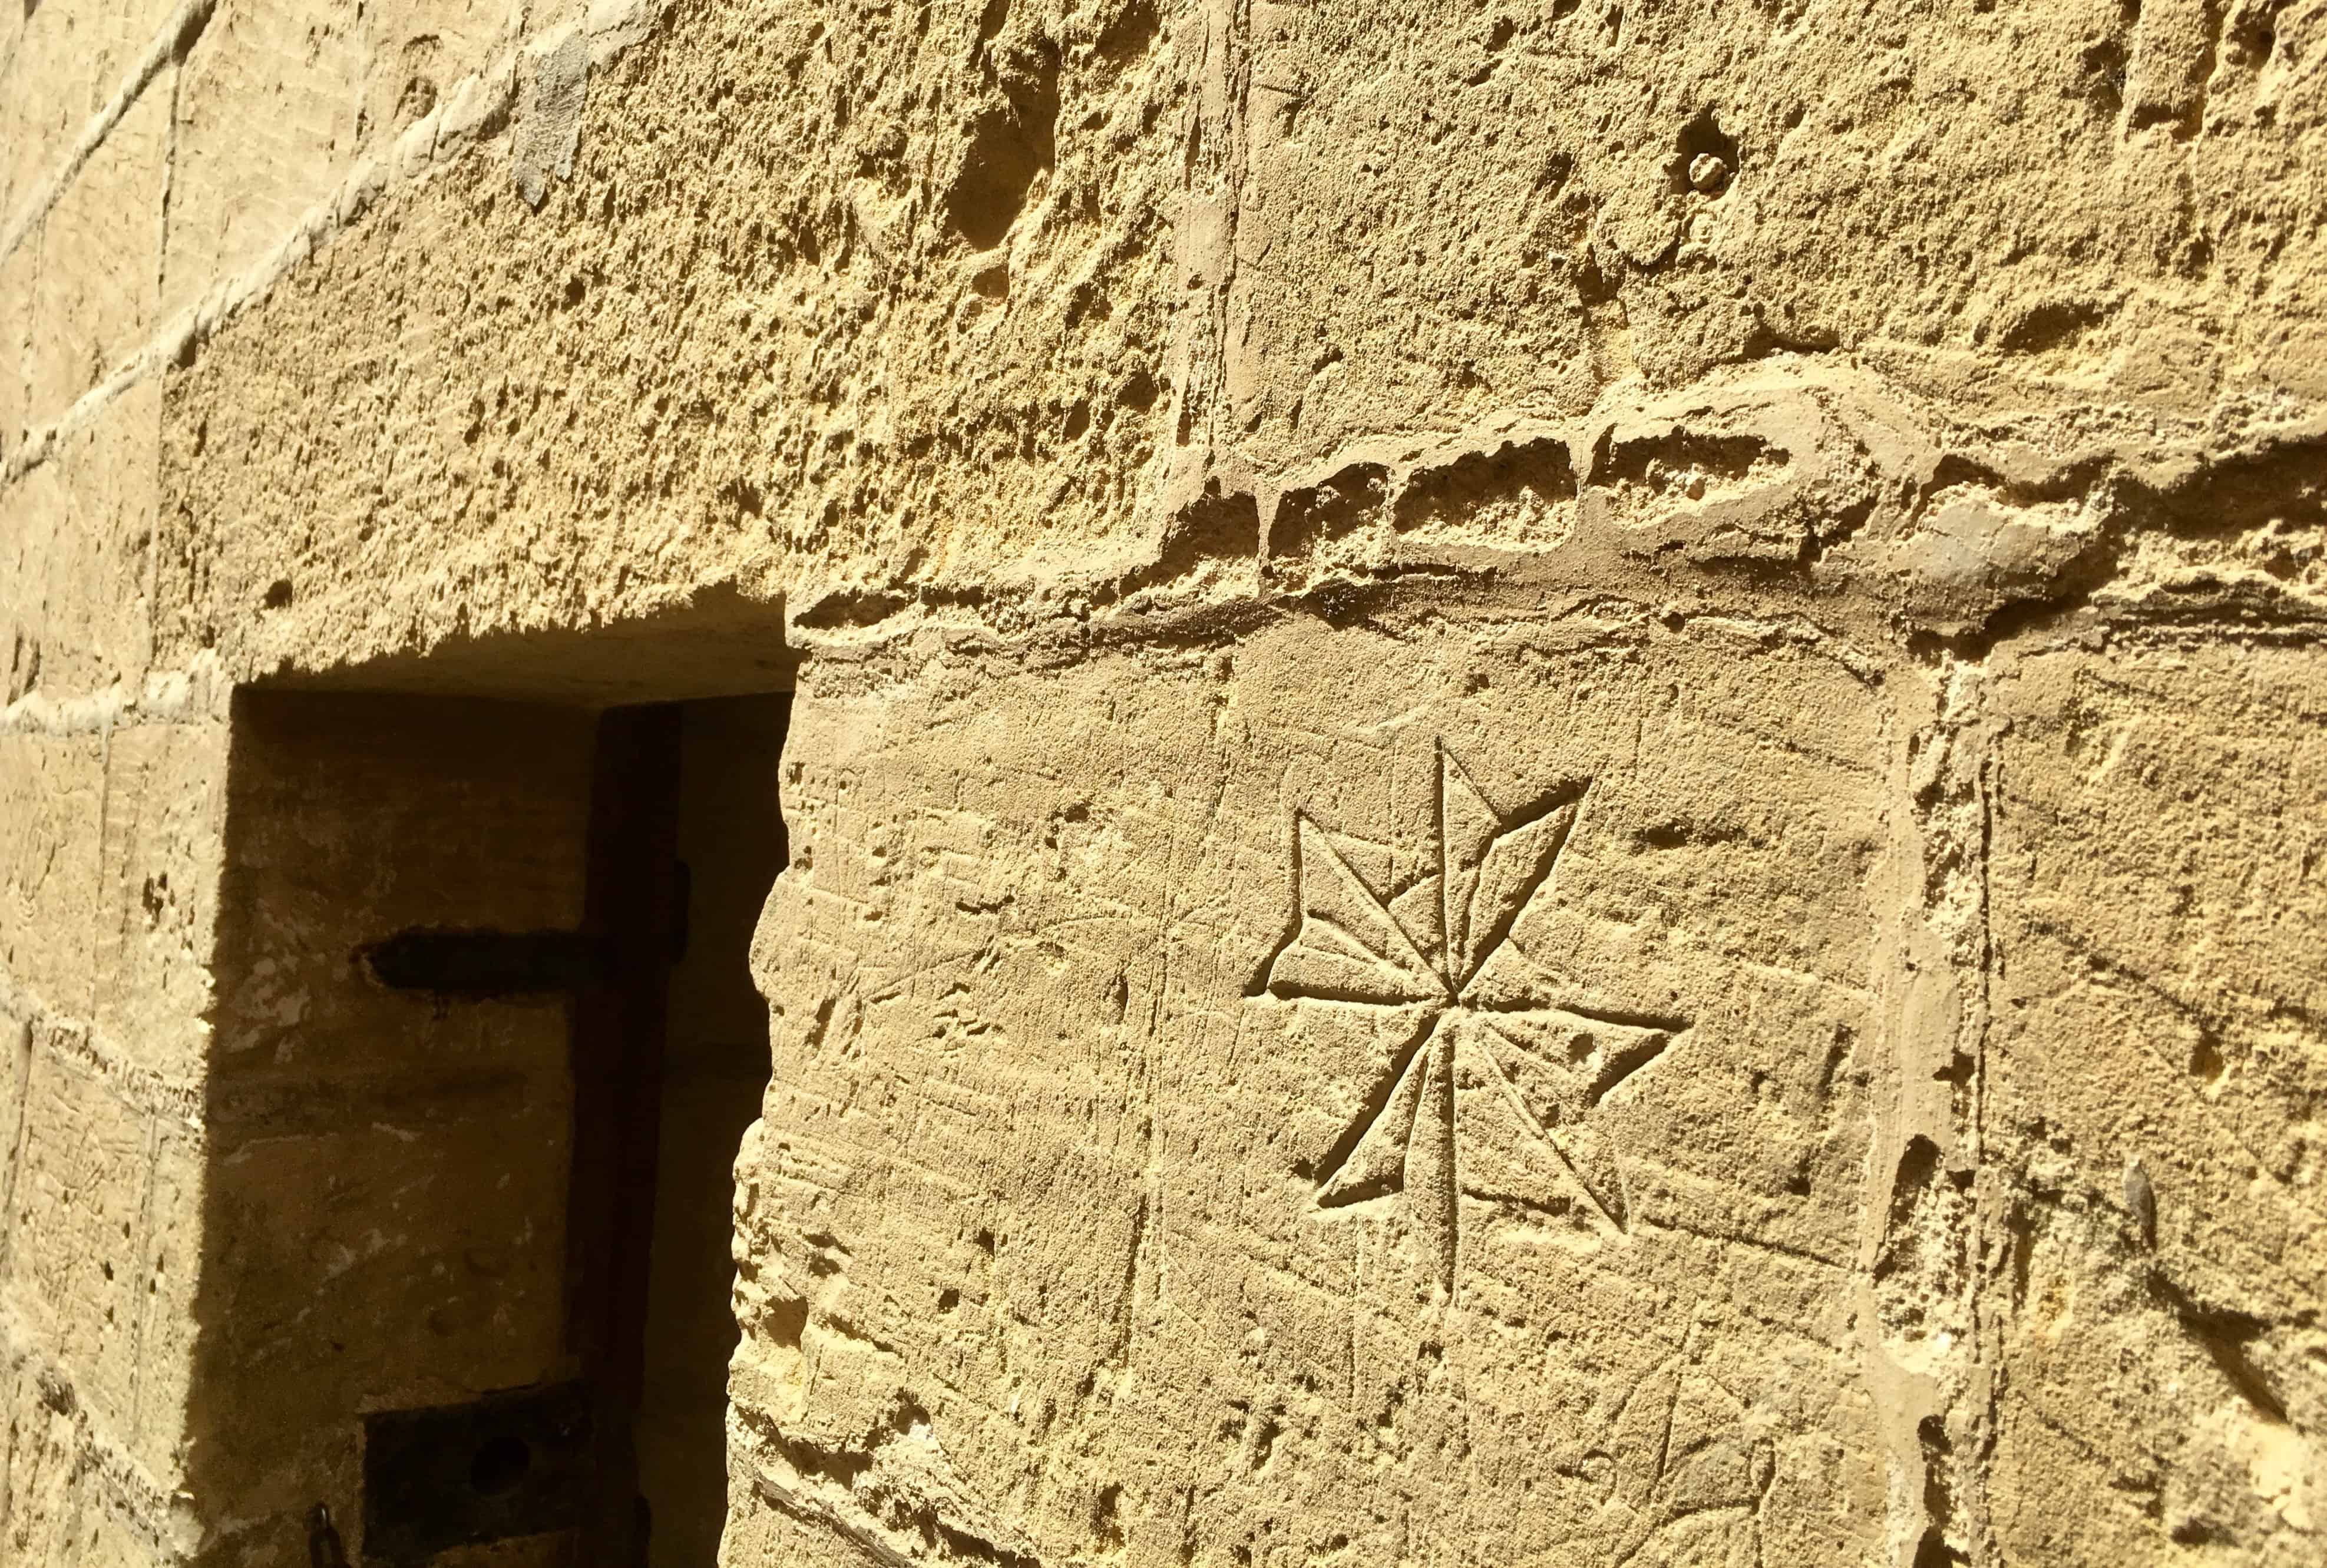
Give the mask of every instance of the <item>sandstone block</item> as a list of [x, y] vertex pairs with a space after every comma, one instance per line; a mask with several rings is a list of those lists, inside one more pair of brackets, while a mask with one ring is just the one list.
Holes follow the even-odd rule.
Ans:
[[274, 1127], [239, 1125], [220, 1135], [224, 1153], [210, 1174], [212, 1242], [201, 1314], [214, 1330], [205, 1343], [192, 1464], [199, 1486], [251, 1513], [302, 1517], [320, 1496], [346, 1517], [360, 1517], [360, 1411], [454, 1402], [559, 1375], [565, 1306], [564, 1201], [567, 1171], [567, 1100], [561, 1085], [512, 1079], [457, 1093], [364, 1105], [360, 1116], [331, 1116], [329, 1106], [311, 1104], [307, 1126], [284, 1117]]
[[[1196, 20], [1142, 3], [995, 11], [1007, 39], [1009, 89], [981, 62], [981, 5], [950, 0], [926, 27], [808, 5], [710, 12], [687, 21], [679, 93], [634, 75], [646, 49], [590, 72], [573, 182], [552, 181], [542, 210], [509, 200], [509, 144], [397, 197], [395, 235], [367, 221], [266, 302], [266, 330], [221, 335], [173, 389], [170, 491], [213, 575], [183, 602], [188, 644], [213, 636], [303, 666], [356, 639], [375, 649], [432, 644], [459, 621], [464, 635], [534, 626], [547, 579], [575, 550], [601, 563], [578, 597], [598, 626], [675, 607], [671, 595], [727, 583], [767, 605], [796, 549], [815, 538], [859, 565], [831, 581], [877, 583], [903, 563], [943, 561], [959, 579], [1042, 583], [1137, 565], [1142, 466], [1171, 447], [1168, 344], [1182, 307], [1170, 264], [1189, 61], [1202, 46]], [[828, 258], [869, 242], [917, 281], [878, 326], [826, 289]], [[696, 280], [691, 303], [603, 285], [651, 256]], [[278, 579], [299, 591], [291, 613], [207, 624], [214, 604], [250, 604]], [[874, 621], [911, 601], [874, 592], [826, 607], [827, 624]], [[384, 572], [439, 581], [437, 589], [372, 602], [362, 585]], [[689, 321], [754, 321], [743, 349], [695, 337]], [[701, 172], [706, 207], [665, 207], [678, 168]], [[1248, 545], [1192, 564], [1227, 581], [1252, 567]], [[296, 425], [313, 439], [302, 456], [268, 434]], [[322, 336], [345, 347], [329, 357], [304, 351]]]
[[[182, 0], [52, 0], [0, 18], [0, 235], [39, 215], [41, 202], [56, 199], [70, 187], [66, 173], [97, 117], [129, 98], [141, 66], [178, 14]], [[24, 231], [22, 244], [37, 246], [37, 229]], [[164, 73], [159, 95], [166, 101], [169, 86]]]
[[[0, 1005], [0, 1139], [5, 1139], [5, 1154], [0, 1154], [0, 1192], [5, 1192], [13, 1179], [19, 1148], [35, 1020]], [[21, 1003], [30, 1000], [20, 995], [16, 1000]]]
[[31, 362], [34, 321], [33, 298], [39, 255], [37, 244], [27, 243], [0, 260], [0, 463], [15, 455], [30, 425], [28, 368]]
[[10, 1559], [46, 1565], [70, 1561], [69, 1551], [82, 1544], [82, 1520], [92, 1489], [82, 1469], [80, 1436], [71, 1418], [70, 1389], [60, 1380], [44, 1388], [29, 1367], [20, 1363], [7, 1381], [14, 1418], [0, 1437], [7, 1456], [5, 1535]]
[[133, 84], [162, 30], [168, 27], [181, 0], [58, 0], [10, 14], [0, 23], [0, 237], [15, 235], [17, 251], [38, 251], [41, 236], [38, 223], [45, 208], [70, 191], [72, 160], [88, 151], [83, 144], [97, 116], [134, 98]]
[[6, 649], [6, 686], [0, 692], [11, 703], [33, 689], [41, 680], [43, 646], [50, 621], [47, 590], [48, 566], [56, 547], [65, 504], [55, 472], [46, 464], [23, 474], [0, 492], [0, 517], [8, 526], [0, 537], [0, 560], [8, 569], [0, 574], [0, 622]]
[[365, 47], [363, 23], [353, 14], [314, 17], [288, 0], [263, 0], [255, 5], [225, 7], [182, 67], [163, 311], [172, 314], [201, 298], [219, 279], [259, 260], [293, 232], [313, 204], [330, 191], [358, 149]]
[[206, 1067], [212, 983], [210, 966], [217, 918], [216, 888], [222, 861], [228, 731], [224, 724], [144, 724], [113, 730], [107, 738], [100, 905], [94, 927], [92, 959], [98, 978], [92, 1020], [112, 1045], [139, 1064], [179, 1081], [196, 1082]]
[[248, 699], [238, 706], [228, 851], [240, 920], [221, 932], [227, 984], [220, 998], [220, 1075], [237, 1080], [433, 1081], [518, 1069], [555, 1071], [564, 1063], [566, 1020], [559, 995], [530, 995], [448, 1011], [425, 994], [388, 991], [362, 966], [364, 950], [410, 929], [570, 932], [581, 923], [593, 717], [491, 704], [445, 705], [388, 697], [367, 703], [282, 696]]
[[[1128, 1549], [1143, 1561], [1350, 1550], [1386, 1561], [1530, 1560], [1581, 1535], [1633, 1553], [1751, 1562], [1756, 1550], [1857, 1561], [1879, 1550], [1885, 1460], [1860, 1377], [1850, 1291], [1864, 1195], [1876, 871], [1884, 863], [1885, 696], [1821, 654], [1591, 617], [1388, 636], [1300, 627], [1257, 634], [1231, 656], [1098, 658], [1070, 671], [798, 700], [785, 804], [796, 856], [762, 926], [754, 966], [776, 1009], [775, 1082], [739, 1168], [745, 1349], [736, 1366], [739, 1430], [756, 1475], [874, 1537], [914, 1517], [1045, 1561]], [[1035, 1451], [1054, 1455], [1039, 1492], [1013, 1484]], [[738, 1490], [735, 1517], [757, 1530], [766, 1507]]]
[[293, 234], [310, 210], [338, 188], [365, 153], [383, 149], [508, 38], [520, 13], [508, 5], [465, 7], [442, 0], [407, 0], [358, 15], [320, 17], [294, 0], [260, 0], [257, 4], [223, 7], [185, 64], [181, 89], [164, 309], [170, 313], [197, 300], [220, 279], [256, 264]]
[[[2015, 375], [2080, 377], [2110, 397], [2148, 397], [2194, 415], [2239, 360], [2221, 334], [2246, 346], [2266, 380], [2315, 396], [2317, 312], [2285, 290], [2291, 269], [2261, 238], [2319, 198], [2293, 171], [2318, 100], [2284, 108], [2270, 35], [2248, 31], [2234, 44], [2201, 5], [2165, 3], [2106, 23], [2072, 6], [1982, 15], [1946, 38], [1868, 46], [1840, 13], [1807, 12], [1774, 35], [1759, 14], [1575, 6], [1527, 14], [1339, 4], [1257, 6], [1249, 42], [1250, 100], [1224, 88], [1236, 69], [1216, 55], [1203, 163], [1192, 172], [1184, 280], [1217, 293], [1233, 329], [1214, 408], [1196, 414], [1266, 461], [1317, 460], [1368, 437], [1575, 411], [1634, 374], [1659, 388], [1689, 384], [1723, 361], [1883, 339], [1905, 347], [1914, 378], [1945, 383], [1944, 356], [1977, 350]], [[2270, 292], [2275, 306], [2248, 324], [2210, 328], [2205, 313], [2242, 286]], [[2204, 347], [2160, 387], [2155, 343], [2194, 332]], [[2187, 200], [2163, 193], [2184, 180], [2200, 121], [2219, 143]], [[1930, 258], [1904, 270], [1871, 235], [1911, 230]], [[2201, 238], [2220, 221], [2242, 230], [2228, 250]], [[1904, 134], [1885, 105], [1896, 102], [1917, 126]]]
[[12, 1344], [6, 1371], [0, 1384], [13, 1418], [0, 1429], [0, 1551], [10, 1563], [42, 1568], [79, 1568], [86, 1563], [107, 1568], [156, 1568], [168, 1559], [126, 1523], [90, 1441], [75, 1390], [47, 1365]]
[[56, 736], [21, 733], [0, 736], [0, 957], [13, 986], [23, 988], [37, 1003], [70, 1017], [87, 1017], [92, 999], [94, 913], [100, 896], [97, 830], [103, 800], [103, 739], [95, 735]]
[[135, 1457], [156, 1478], [176, 1475], [194, 1335], [193, 1302], [201, 1229], [201, 1148], [192, 1131], [132, 1102], [91, 1066], [85, 1046], [70, 1030], [37, 1029], [29, 1059], [22, 1147], [9, 1193], [11, 1236], [0, 1298], [71, 1381], [93, 1429]]
[[59, 1560], [79, 1568], [156, 1568], [169, 1560], [165, 1554], [156, 1552], [142, 1534], [117, 1517], [114, 1510], [100, 1506], [89, 1510], [86, 1529]]
[[2316, 1104], [2327, 1062], [2320, 952], [2327, 946], [2327, 900], [2314, 871], [2327, 847], [2327, 744], [2321, 728], [2327, 666], [2314, 649], [2249, 648], [2042, 653], [2016, 661], [1998, 694], [2010, 723], [1997, 769], [1994, 884], [2002, 984], [1990, 1076], [1990, 1145], [2011, 1161], [1990, 1244], [2002, 1250], [1996, 1518], [2005, 1552], [2049, 1561], [2091, 1554], [2145, 1560], [2197, 1542], [2257, 1564], [2302, 1561], [2327, 1520], [2326, 1467], [2315, 1438], [2327, 1397], [2315, 1305], [2327, 1287], [2327, 1224], [2317, 1199], [2321, 1156]]
[[0, 657], [8, 660], [7, 699], [35, 690], [51, 698], [82, 696], [117, 684], [135, 685], [144, 677], [152, 648], [147, 585], [154, 531], [158, 385], [149, 382], [132, 388], [53, 448], [51, 457], [0, 493]]
[[0, 233], [14, 226], [33, 193], [68, 153], [88, 116], [104, 101], [89, 61], [77, 48], [104, 7], [94, 4], [59, 6], [53, 14], [42, 17], [40, 7], [8, 19], [14, 35], [5, 59], [0, 63]]
[[140, 96], [66, 187], [39, 229], [39, 282], [35, 307], [42, 323], [29, 367], [30, 418], [37, 425], [51, 424], [145, 345], [158, 322], [170, 99], [165, 82]]

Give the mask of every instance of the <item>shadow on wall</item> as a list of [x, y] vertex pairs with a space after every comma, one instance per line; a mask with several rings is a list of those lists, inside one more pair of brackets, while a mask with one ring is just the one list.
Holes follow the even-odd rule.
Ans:
[[565, 1563], [672, 1564], [711, 1562], [724, 1516], [725, 1364], [737, 1337], [728, 1305], [731, 1162], [767, 1079], [766, 1015], [746, 966], [758, 907], [786, 858], [776, 778], [790, 697], [765, 695], [609, 709], [436, 695], [257, 690], [236, 699], [208, 1117], [210, 1135], [188, 1473], [215, 1564]]

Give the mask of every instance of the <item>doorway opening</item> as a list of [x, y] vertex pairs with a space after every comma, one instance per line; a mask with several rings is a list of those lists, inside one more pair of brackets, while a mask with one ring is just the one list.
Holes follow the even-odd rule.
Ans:
[[206, 1226], [219, 1239], [204, 1274], [196, 1477], [219, 1504], [297, 1538], [298, 1561], [408, 1568], [708, 1568], [725, 1518], [725, 1372], [738, 1338], [731, 1310], [732, 1163], [769, 1077], [767, 1015], [748, 968], [760, 909], [788, 856], [777, 786], [790, 696], [757, 694], [607, 709], [417, 695], [260, 691], [238, 695], [228, 802], [229, 869], [220, 916]]
[[739, 1338], [732, 1307], [734, 1162], [749, 1124], [757, 1116], [770, 1072], [767, 1005], [752, 979], [749, 956], [762, 904], [790, 854], [777, 803], [788, 697], [737, 697], [684, 704], [678, 708], [678, 777], [676, 845], [682, 917], [668, 991], [659, 1077], [658, 1147], [640, 1340], [640, 1396], [634, 1422], [640, 1492], [649, 1505], [648, 1568], [708, 1568], [715, 1560], [725, 1510], [727, 1368]]
[[573, 1020], [574, 1146], [568, 1221], [569, 1339], [599, 1409], [595, 1492], [584, 1510], [584, 1537], [624, 1568], [699, 1568], [715, 1561], [725, 1510], [726, 1367], [739, 1339], [731, 1305], [733, 1162], [769, 1079], [767, 1012], [749, 973], [750, 950], [762, 904], [788, 855], [777, 800], [787, 698], [747, 696], [609, 710], [598, 726], [584, 929], [599, 946], [600, 972], [578, 997]]

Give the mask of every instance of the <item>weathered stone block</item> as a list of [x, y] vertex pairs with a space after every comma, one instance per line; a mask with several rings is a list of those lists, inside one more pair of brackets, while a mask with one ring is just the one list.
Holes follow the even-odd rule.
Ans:
[[111, 1045], [137, 1063], [181, 1082], [196, 1083], [207, 1066], [212, 989], [210, 966], [217, 916], [217, 886], [222, 863], [228, 740], [226, 724], [197, 723], [142, 724], [111, 731], [107, 739], [100, 903], [93, 929], [93, 962], [98, 980], [92, 1019]]
[[[771, 1481], [872, 1534], [941, 1527], [1047, 1561], [1128, 1546], [1142, 1559], [1354, 1549], [1366, 1557], [1527, 1560], [1585, 1539], [1608, 1551], [1750, 1561], [1763, 1541], [1854, 1559], [1879, 1550], [1885, 1459], [1861, 1378], [1852, 1288], [1864, 1196], [1876, 873], [1885, 856], [1886, 698], [1829, 652], [1637, 617], [1572, 617], [1387, 631], [1280, 627], [1225, 653], [1096, 659], [1051, 675], [937, 672], [869, 696], [799, 697], [785, 806], [796, 851], [754, 954], [776, 1011], [776, 1081], [740, 1165], [745, 1347], [734, 1384], [748, 1455]], [[1054, 1455], [1038, 1492], [1013, 1484], [1035, 1451]]]
[[[826, 627], [876, 622], [914, 601], [882, 590], [897, 571], [1044, 587], [1145, 566], [1143, 467], [1171, 443], [1171, 336], [1182, 318], [1170, 232], [1183, 160], [1186, 70], [1203, 33], [1194, 16], [1128, 0], [1010, 7], [1004, 45], [980, 42], [983, 4], [947, 0], [926, 18], [800, 4], [673, 16], [675, 34], [590, 73], [575, 173], [537, 211], [512, 194], [507, 142], [397, 197], [394, 224], [344, 233], [264, 304], [265, 329], [221, 334], [172, 387], [170, 514], [213, 573], [183, 594], [182, 645], [266, 649], [261, 663], [307, 665], [358, 640], [370, 651], [429, 647], [444, 635], [532, 628], [548, 580], [576, 551], [598, 563], [577, 599], [595, 626], [676, 608], [676, 598], [728, 582], [764, 606], [802, 547], [854, 562], [818, 585], [860, 584], [816, 612]], [[827, 295], [832, 257], [884, 255], [883, 275], [915, 280], [876, 325]], [[668, 267], [697, 293], [635, 297], [600, 281]], [[363, 604], [365, 580], [425, 574], [440, 588]], [[1251, 575], [1248, 547], [1189, 553], [1223, 582]], [[687, 322], [750, 316], [748, 347], [697, 339]], [[277, 580], [297, 589], [292, 613], [254, 618], [242, 611]], [[954, 190], [989, 215], [974, 242], [952, 217]], [[677, 94], [655, 86], [654, 53], [701, 83]], [[678, 167], [698, 172], [702, 201], [666, 205]], [[981, 60], [1005, 48], [1023, 111]], [[301, 454], [269, 434], [295, 425], [313, 439]], [[330, 357], [304, 351], [320, 332], [344, 347]], [[235, 603], [230, 631], [210, 609]]]
[[171, 102], [165, 83], [160, 91], [150, 87], [119, 120], [68, 185], [41, 227], [36, 310], [42, 323], [29, 367], [30, 418], [37, 425], [51, 424], [144, 346], [157, 325]]
[[250, 697], [238, 705], [228, 833], [234, 921], [223, 931], [218, 1071], [224, 1081], [378, 1083], [399, 1078], [427, 1084], [516, 1069], [557, 1071], [565, 1058], [565, 1014], [560, 995], [525, 995], [446, 1009], [426, 993], [388, 991], [364, 966], [365, 949], [408, 929], [570, 931], [581, 923], [593, 716], [509, 705], [276, 695]]
[[[1655, 388], [1687, 385], [1726, 360], [1880, 341], [1943, 356], [1908, 373], [1945, 385], [1944, 356], [1970, 350], [2040, 376], [2078, 376], [2099, 396], [2201, 410], [2245, 344], [2269, 382], [2316, 397], [2318, 311], [2277, 290], [2287, 269], [2258, 236], [2318, 198], [2282, 174], [2300, 161], [2261, 34], [2233, 46], [2197, 5], [2154, 5], [2134, 20], [2101, 21], [2075, 5], [1978, 14], [1941, 41], [1897, 31], [1870, 48], [1857, 16], [1810, 8], [1775, 26], [1761, 12], [1572, 5], [1509, 11], [1330, 3], [1256, 5], [1242, 45], [1212, 51], [1180, 266], [1187, 286], [1213, 294], [1227, 326], [1218, 382], [1193, 386], [1198, 422], [1266, 462], [1328, 461], [1350, 444], [1575, 412], [1635, 377]], [[2273, 293], [2269, 322], [2208, 326], [2202, 299], [2226, 303], [2243, 287]], [[2199, 117], [2219, 141], [2209, 177], [2184, 184]], [[2230, 247], [2208, 241], [2218, 222], [2246, 229], [2258, 199], [2274, 213]], [[1923, 249], [1911, 266], [1871, 236], [1913, 231]], [[2196, 353], [2165, 374], [2160, 341], [2195, 340]]]
[[93, 1433], [75, 1387], [56, 1367], [11, 1334], [0, 1334], [0, 1395], [12, 1416], [0, 1429], [0, 1553], [8, 1562], [47, 1568], [153, 1568], [182, 1559], [170, 1548], [179, 1542], [162, 1492], [103, 1438]]
[[12, 985], [26, 991], [37, 1003], [72, 1017], [87, 1017], [92, 997], [91, 938], [100, 896], [97, 830], [102, 811], [104, 742], [98, 735], [0, 734], [0, 957]]
[[0, 463], [14, 456], [25, 436], [30, 419], [28, 368], [32, 359], [34, 316], [33, 299], [39, 254], [37, 244], [25, 244], [0, 260]]
[[100, 0], [39, 7], [9, 18], [14, 34], [0, 64], [0, 232], [14, 227], [33, 195], [66, 156], [88, 117], [103, 102], [95, 60], [86, 46], [105, 32], [102, 20], [109, 7]]
[[7, 1380], [12, 1418], [1, 1438], [8, 1461], [5, 1470], [6, 1543], [10, 1560], [47, 1565], [67, 1560], [65, 1551], [80, 1544], [82, 1509], [86, 1505], [86, 1486], [76, 1489], [72, 1483], [82, 1456], [75, 1425], [70, 1418], [70, 1392], [61, 1382], [43, 1390], [28, 1368], [21, 1367]]
[[6, 1460], [0, 1470], [5, 1540], [8, 1561], [48, 1567], [78, 1561], [74, 1550], [86, 1545], [85, 1519], [94, 1500], [79, 1430], [73, 1419], [73, 1396], [68, 1385], [52, 1377], [45, 1387], [32, 1367], [20, 1360], [5, 1382], [12, 1418], [0, 1433], [0, 1452]]
[[13, 1182], [21, 1136], [34, 1023], [33, 999], [18, 994], [0, 1003], [0, 1195], [5, 1195]]
[[[70, 181], [60, 181], [95, 117], [126, 91], [180, 0], [51, 0], [8, 14], [0, 23], [0, 235], [40, 216], [40, 203], [69, 191]], [[22, 247], [37, 250], [40, 236], [37, 226], [23, 232]], [[168, 98], [166, 74], [159, 96]]]
[[1990, 1153], [2003, 1166], [1985, 1245], [1997, 1250], [1997, 1535], [2010, 1556], [2147, 1560], [2201, 1543], [2239, 1563], [2298, 1563], [2327, 1524], [2327, 1464], [2315, 1436], [2327, 1414], [2327, 1340], [2314, 1310], [2327, 1289], [2327, 1221], [2317, 1198], [2322, 1156], [2317, 1107], [2327, 1077], [2326, 897], [2316, 871], [2327, 851], [2327, 662], [2313, 649], [2171, 647], [2038, 654], [2010, 662], [1997, 686], [2008, 723], [1995, 775], [1994, 914], [1999, 976], [1986, 1114]]
[[153, 544], [159, 386], [149, 382], [132, 388], [59, 443], [46, 461], [0, 491], [0, 658], [7, 661], [5, 695], [9, 701], [36, 689], [51, 699], [82, 696], [117, 684], [136, 685], [145, 675], [151, 651], [151, 620], [147, 590]]
[[568, 1098], [563, 1083], [509, 1075], [462, 1090], [361, 1104], [313, 1101], [268, 1125], [238, 1125], [219, 1136], [224, 1153], [211, 1173], [211, 1233], [201, 1318], [207, 1326], [192, 1470], [208, 1495], [233, 1498], [248, 1514], [303, 1517], [319, 1497], [346, 1517], [360, 1517], [360, 1411], [451, 1403], [557, 1376], [564, 1347], [565, 1235], [560, 1224], [568, 1162]]
[[87, 1511], [85, 1527], [60, 1555], [60, 1562], [79, 1568], [157, 1568], [170, 1558], [160, 1553], [137, 1531], [130, 1527], [101, 1503]]
[[41, 678], [44, 639], [50, 620], [47, 591], [48, 565], [55, 546], [65, 503], [54, 470], [44, 464], [23, 474], [0, 492], [0, 647], [6, 650], [5, 686], [0, 693], [11, 704], [34, 688]]
[[70, 1377], [93, 1429], [165, 1480], [176, 1477], [196, 1328], [193, 1309], [201, 1232], [201, 1146], [192, 1129], [154, 1108], [138, 1106], [118, 1081], [109, 1081], [82, 1035], [41, 1025], [29, 1057], [22, 1146], [11, 1187], [6, 1276], [0, 1296], [33, 1338]]
[[358, 146], [366, 30], [355, 13], [316, 16], [291, 0], [263, 0], [255, 5], [225, 7], [213, 20], [181, 70], [169, 229], [164, 263], [164, 313], [172, 314], [199, 299], [222, 277], [257, 262], [293, 233], [310, 208], [331, 190]]
[[507, 5], [466, 7], [443, 0], [406, 0], [358, 15], [322, 16], [294, 0], [223, 7], [185, 63], [181, 89], [166, 266], [165, 313], [183, 308], [224, 277], [253, 266], [292, 236], [313, 208], [337, 189], [365, 153], [383, 149], [509, 39], [521, 12]]

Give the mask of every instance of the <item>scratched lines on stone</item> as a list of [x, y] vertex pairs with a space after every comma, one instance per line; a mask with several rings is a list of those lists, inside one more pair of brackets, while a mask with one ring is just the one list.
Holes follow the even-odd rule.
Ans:
[[1498, 965], [1514, 929], [1550, 886], [1591, 785], [1569, 786], [1509, 817], [1500, 812], [1443, 742], [1436, 751], [1437, 871], [1388, 899], [1368, 885], [1325, 831], [1304, 812], [1295, 815], [1294, 879], [1297, 927], [1270, 959], [1262, 989], [1277, 999], [1409, 1011], [1413, 1022], [1388, 1073], [1327, 1154], [1314, 1202], [1326, 1210], [1397, 1199], [1447, 1297], [1456, 1286], [1461, 1199], [1465, 1197], [1618, 1235], [1626, 1231], [1628, 1204], [1613, 1151], [1592, 1125], [1592, 1114], [1618, 1085], [1660, 1055], [1688, 1021], [1607, 1011], [1542, 997]]
[[1762, 1562], [1762, 1516], [1776, 1473], [1775, 1452], [1768, 1435], [1755, 1431], [1748, 1401], [1717, 1375], [1718, 1353], [1705, 1344], [1701, 1325], [1691, 1325], [1680, 1348], [1638, 1377], [1606, 1424], [1606, 1454], [1616, 1468], [1599, 1539], [1614, 1547], [1610, 1568], [1626, 1568], [1654, 1549], [1653, 1561]]

